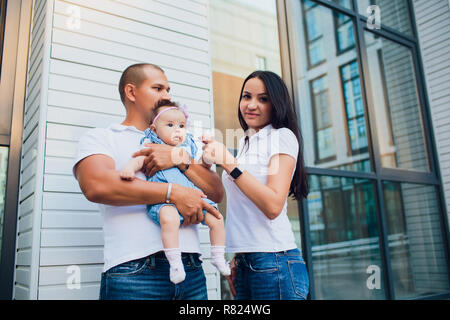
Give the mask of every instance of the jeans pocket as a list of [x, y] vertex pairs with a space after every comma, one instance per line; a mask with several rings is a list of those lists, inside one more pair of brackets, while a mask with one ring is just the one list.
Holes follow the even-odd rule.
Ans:
[[138, 274], [142, 271], [144, 270], [148, 263], [148, 259], [144, 258], [143, 259], [139, 259], [126, 262], [116, 266], [110, 269], [106, 272], [107, 276], [111, 277], [126, 276], [130, 276]]
[[304, 299], [306, 299], [309, 291], [309, 278], [305, 263], [297, 260], [298, 261], [288, 261], [288, 266], [291, 279], [294, 290], [295, 293], [300, 296]]
[[186, 270], [197, 270], [202, 268], [202, 259], [201, 261], [198, 255], [194, 255], [190, 257], [188, 255], [187, 260], [184, 264]]
[[248, 256], [247, 257], [247, 262], [249, 266], [250, 269], [255, 272], [262, 273], [267, 273], [274, 272], [278, 270], [276, 258], [274, 254], [270, 253], [264, 254], [252, 254]]

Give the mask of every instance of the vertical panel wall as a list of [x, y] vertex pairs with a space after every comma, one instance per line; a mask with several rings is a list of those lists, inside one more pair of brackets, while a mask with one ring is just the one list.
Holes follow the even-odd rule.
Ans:
[[[79, 137], [90, 128], [107, 126], [111, 123], [120, 123], [124, 119], [125, 111], [120, 99], [117, 87], [121, 73], [128, 65], [140, 62], [156, 63], [164, 69], [171, 85], [173, 100], [188, 104], [192, 126], [207, 129], [213, 126], [208, 20], [208, 0], [170, 0], [164, 1], [114, 0], [43, 0], [36, 2], [29, 75], [23, 150], [21, 205], [19, 216], [19, 232], [15, 298], [62, 299], [98, 299], [103, 258], [102, 220], [96, 204], [86, 201], [71, 171]], [[209, 231], [202, 225], [200, 235], [209, 299], [220, 299], [219, 275], [209, 262]], [[79, 269], [82, 283], [80, 289], [66, 284]], [[30, 259], [30, 248], [35, 249], [36, 260]]]
[[27, 75], [27, 82], [24, 115], [24, 122], [20, 177], [20, 183], [16, 247], [16, 260], [14, 294], [14, 299], [37, 299], [37, 272], [39, 248], [39, 230], [40, 210], [39, 199], [41, 192], [38, 191], [40, 178], [42, 181], [42, 174], [37, 175], [38, 165], [38, 150], [42, 148], [42, 139], [39, 139], [40, 129], [40, 119], [43, 101], [41, 92], [43, 83], [43, 58], [45, 49], [47, 8], [46, 0], [35, 0], [33, 6], [33, 11]]
[[414, 0], [414, 10], [424, 70], [434, 132], [444, 192], [446, 201], [447, 213], [450, 213], [450, 3], [446, 0], [435, 0], [431, 1], [421, 0]]

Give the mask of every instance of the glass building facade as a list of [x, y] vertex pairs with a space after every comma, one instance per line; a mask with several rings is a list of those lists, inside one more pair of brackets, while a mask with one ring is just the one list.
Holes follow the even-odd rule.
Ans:
[[[279, 73], [291, 88], [304, 140], [304, 155], [309, 174], [310, 192], [307, 199], [299, 203], [290, 199], [288, 203], [288, 214], [307, 263], [311, 279], [310, 299], [406, 299], [440, 295], [450, 293], [447, 229], [441, 182], [438, 177], [435, 152], [433, 148], [417, 35], [410, 1], [364, 0], [320, 0], [262, 1], [256, 8], [253, 1], [222, 0], [211, 2], [211, 34], [215, 124], [218, 131], [240, 127], [237, 121], [237, 103], [242, 82], [255, 69], [266, 69]], [[237, 147], [232, 141], [225, 141], [231, 150]], [[224, 281], [223, 299], [229, 298]], [[222, 204], [221, 211], [226, 214], [226, 207]], [[232, 25], [236, 29], [223, 28]]]

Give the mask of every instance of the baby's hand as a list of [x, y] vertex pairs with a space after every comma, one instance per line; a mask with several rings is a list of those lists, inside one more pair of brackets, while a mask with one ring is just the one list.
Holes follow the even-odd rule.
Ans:
[[120, 172], [120, 176], [122, 180], [128, 180], [130, 181], [134, 179], [135, 177], [135, 172], [132, 170], [128, 169], [124, 169]]

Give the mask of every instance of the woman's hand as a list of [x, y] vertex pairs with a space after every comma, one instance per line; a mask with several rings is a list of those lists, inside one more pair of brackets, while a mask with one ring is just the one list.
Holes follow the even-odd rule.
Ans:
[[230, 290], [234, 299], [236, 296], [236, 291], [235, 287], [237, 275], [237, 269], [235, 261], [235, 256], [234, 256], [230, 264], [231, 271], [231, 275], [227, 276], [226, 277]]
[[225, 145], [219, 142], [214, 140], [208, 135], [202, 135], [201, 140], [204, 144], [203, 148], [202, 146], [203, 152], [202, 159], [204, 163], [211, 164], [215, 164], [223, 166], [235, 164], [237, 163], [236, 159], [233, 156], [228, 150]]

